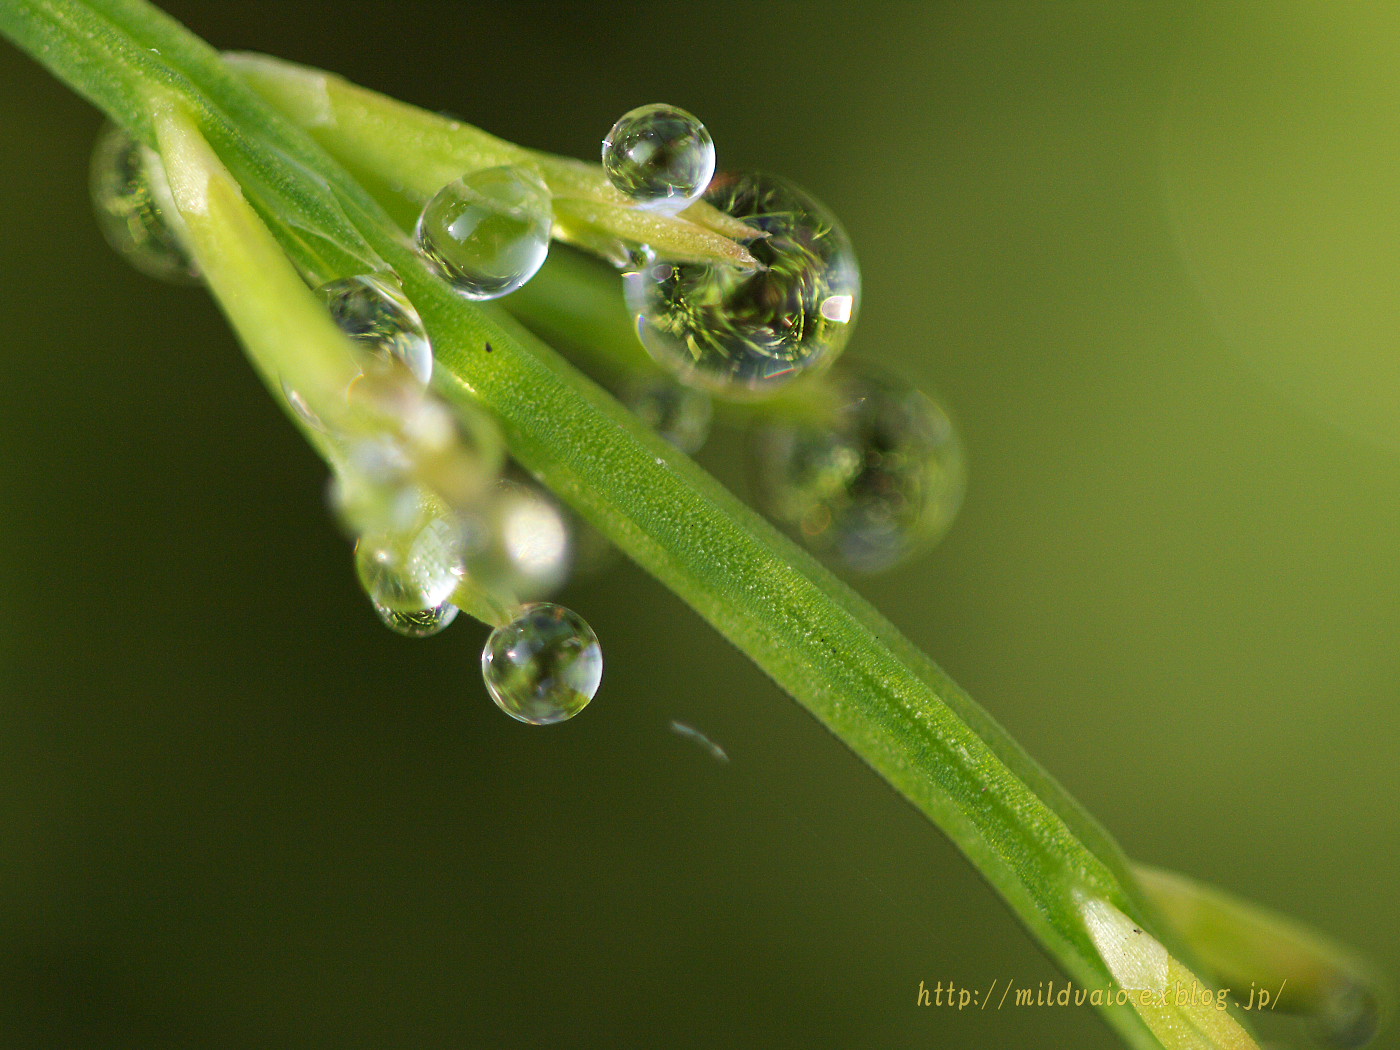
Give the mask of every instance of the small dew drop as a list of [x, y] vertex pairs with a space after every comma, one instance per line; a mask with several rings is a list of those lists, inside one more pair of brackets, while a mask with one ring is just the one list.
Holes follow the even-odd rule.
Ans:
[[593, 699], [602, 680], [603, 656], [595, 633], [582, 617], [563, 606], [545, 603], [525, 606], [514, 620], [492, 631], [482, 652], [482, 671], [485, 684], [495, 703], [514, 719], [534, 725], [552, 724], [574, 717]]
[[474, 171], [442, 188], [426, 205], [417, 224], [416, 238], [421, 251], [445, 279], [467, 298], [480, 300], [493, 299], [515, 291], [529, 281], [541, 267], [547, 255], [553, 222], [550, 191], [537, 173], [523, 166], [509, 165]]
[[280, 382], [285, 400], [300, 421], [313, 431], [324, 434], [328, 433], [329, 429], [324, 422], [311, 408], [304, 397], [297, 391], [288, 385], [285, 379]]
[[713, 141], [703, 123], [686, 111], [666, 104], [649, 104], [629, 111], [616, 122], [602, 143], [602, 161], [605, 172], [615, 188], [644, 206], [671, 213], [680, 211], [700, 197], [714, 175], [716, 159]]
[[90, 171], [90, 190], [97, 222], [106, 241], [136, 269], [149, 276], [179, 284], [197, 284], [201, 276], [182, 244], [174, 226], [176, 213], [159, 156], [115, 124], [104, 125], [95, 144]]
[[433, 354], [423, 323], [416, 310], [393, 278], [380, 274], [365, 274], [332, 281], [318, 288], [317, 293], [327, 305], [338, 327], [377, 363], [399, 362], [420, 383], [426, 386], [430, 382], [433, 368]]

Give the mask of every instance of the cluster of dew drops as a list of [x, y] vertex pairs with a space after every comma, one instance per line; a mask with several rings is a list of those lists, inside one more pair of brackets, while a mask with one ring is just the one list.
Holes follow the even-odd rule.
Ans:
[[[889, 373], [845, 363], [824, 375], [847, 343], [860, 299], [860, 275], [847, 234], [829, 210], [785, 179], [759, 173], [717, 174], [714, 141], [701, 121], [674, 106], [655, 104], [625, 113], [603, 140], [602, 163], [610, 184], [636, 207], [674, 216], [701, 199], [755, 231], [745, 244], [758, 267], [667, 261], [644, 245], [627, 246], [621, 281], [641, 344], [666, 375], [635, 376], [618, 394], [639, 417], [679, 449], [694, 454], [708, 439], [713, 397], [746, 403], [770, 397], [800, 377], [823, 375], [810, 411], [756, 412], [751, 443], [756, 496], [766, 513], [817, 553], [858, 572], [887, 569], [941, 537], [960, 505], [965, 474], [959, 437], [939, 403]], [[363, 353], [363, 372], [346, 395], [376, 423], [361, 433], [331, 434], [293, 389], [283, 388], [288, 404], [330, 452], [332, 506], [354, 541], [356, 572], [381, 621], [401, 635], [422, 639], [448, 627], [468, 593], [482, 599], [472, 607], [502, 609], [481, 653], [483, 679], [497, 706], [519, 721], [539, 725], [571, 719], [591, 701], [601, 683], [603, 660], [596, 634], [579, 614], [547, 600], [567, 579], [579, 546], [598, 542], [532, 481], [508, 471], [505, 445], [490, 418], [447, 408], [430, 390], [435, 358], [421, 320], [391, 272], [336, 279], [316, 289], [336, 323]], [[493, 300], [523, 287], [544, 264], [554, 226], [550, 190], [528, 165], [508, 165], [469, 172], [436, 192], [421, 211], [414, 237], [425, 260], [465, 298]], [[140, 270], [163, 279], [196, 282], [199, 278], [162, 208], [160, 158], [110, 125], [98, 139], [91, 172], [94, 203], [105, 238]]]

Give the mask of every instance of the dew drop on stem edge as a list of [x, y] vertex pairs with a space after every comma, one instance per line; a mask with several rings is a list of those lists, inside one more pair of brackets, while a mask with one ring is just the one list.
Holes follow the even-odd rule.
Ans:
[[524, 606], [512, 621], [493, 630], [482, 652], [482, 677], [495, 703], [510, 716], [527, 724], [546, 725], [574, 718], [591, 700], [600, 686], [604, 659], [596, 636], [585, 620], [573, 611], [559, 605], [544, 603]]
[[831, 418], [823, 424], [792, 421], [761, 424], [754, 432], [754, 469], [757, 498], [768, 516], [792, 530], [807, 547], [859, 572], [886, 570], [931, 546], [946, 531], [961, 504], [966, 474], [963, 450], [955, 428], [941, 405], [903, 380], [868, 368], [841, 367], [830, 379], [839, 402]]
[[842, 226], [826, 208], [786, 180], [764, 174], [717, 175], [703, 196], [707, 202], [765, 234], [745, 244], [761, 267], [752, 271], [721, 264], [679, 263], [658, 259], [624, 275], [624, 289], [641, 341], [652, 357], [681, 381], [733, 400], [753, 400], [771, 393], [801, 375], [818, 372], [828, 366], [843, 349], [859, 310], [860, 278], [854, 251]]
[[102, 128], [95, 143], [90, 170], [90, 190], [97, 222], [108, 244], [138, 270], [149, 276], [179, 284], [199, 283], [200, 273], [184, 248], [173, 224], [178, 221], [159, 156], [115, 124], [108, 123]]
[[507, 165], [474, 171], [446, 185], [429, 200], [419, 218], [416, 233], [419, 248], [437, 271], [465, 297], [478, 300], [494, 299], [519, 289], [537, 273], [546, 258], [553, 224], [553, 212], [549, 190], [539, 175], [529, 167]]
[[642, 206], [669, 213], [678, 212], [699, 198], [714, 176], [716, 159], [713, 141], [704, 124], [685, 110], [665, 104], [649, 104], [629, 111], [616, 122], [602, 143], [602, 164], [612, 186]]
[[380, 274], [366, 274], [333, 280], [317, 288], [318, 295], [327, 306], [338, 327], [368, 356], [371, 368], [398, 362], [424, 387], [430, 382], [433, 368], [433, 353], [423, 322], [415, 309], [393, 277]]

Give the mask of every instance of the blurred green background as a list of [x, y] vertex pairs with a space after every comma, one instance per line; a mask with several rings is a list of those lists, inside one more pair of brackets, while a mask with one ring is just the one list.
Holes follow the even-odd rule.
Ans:
[[[430, 642], [410, 643], [381, 629], [354, 585], [347, 550], [323, 509], [324, 471], [264, 394], [205, 294], [147, 282], [105, 248], [89, 215], [85, 169], [98, 115], [11, 48], [0, 48], [0, 574], [0, 1047], [942, 1047], [1118, 1045], [1088, 1008], [952, 1014], [914, 1006], [918, 982], [1031, 984], [1060, 976], [946, 840], [675, 599], [631, 566], [573, 584], [562, 599], [593, 622], [608, 655], [604, 690], [582, 718], [542, 731], [510, 722], [485, 697], [475, 665], [484, 629], [464, 623]], [[1400, 751], [1400, 10], [1390, 3], [985, 3], [594, 6], [181, 0], [167, 7], [212, 42], [312, 63], [527, 144], [590, 159], [616, 115], [644, 101], [674, 101], [706, 119], [725, 166], [773, 169], [802, 183], [841, 214], [861, 253], [866, 298], [852, 353], [889, 363], [943, 396], [963, 425], [972, 474], [966, 509], [943, 545], [909, 569], [858, 586], [997, 716], [1139, 858], [1196, 874], [1314, 923], [1400, 972], [1396, 753]], [[725, 747], [728, 766], [668, 730], [677, 718]]]

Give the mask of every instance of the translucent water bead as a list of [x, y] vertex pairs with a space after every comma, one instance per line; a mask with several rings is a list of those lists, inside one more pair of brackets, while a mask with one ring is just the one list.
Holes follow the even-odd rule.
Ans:
[[948, 527], [960, 506], [965, 483], [965, 463], [960, 440], [945, 411], [933, 400], [901, 380], [866, 370], [845, 370], [832, 380], [841, 401], [828, 426], [793, 422], [766, 425], [756, 432], [756, 476], [758, 498], [771, 517], [792, 529], [810, 549], [832, 555], [858, 572], [887, 569], [936, 541]]
[[630, 384], [623, 393], [623, 401], [640, 420], [678, 449], [692, 455], [703, 447], [708, 437], [713, 411], [711, 399], [704, 392], [664, 379], [643, 379]]
[[427, 637], [450, 625], [458, 610], [448, 602], [461, 580], [461, 533], [457, 524], [451, 517], [424, 512], [414, 526], [399, 532], [366, 535], [356, 544], [355, 559], [358, 578], [381, 620], [394, 631], [412, 637]]
[[480, 300], [497, 298], [520, 288], [536, 274], [547, 256], [553, 220], [550, 192], [538, 174], [527, 167], [508, 165], [475, 171], [443, 187], [425, 206], [416, 228], [419, 247], [440, 273], [468, 298]]
[[466, 572], [483, 588], [517, 602], [533, 602], [553, 595], [567, 580], [573, 563], [573, 545], [570, 527], [561, 509], [534, 485], [503, 480], [481, 503], [474, 513], [464, 518]]
[[359, 375], [346, 394], [352, 414], [347, 431], [333, 436], [338, 452], [331, 492], [332, 507], [351, 535], [401, 531], [416, 519], [426, 485], [447, 507], [459, 512], [474, 509], [497, 483], [505, 458], [504, 440], [494, 419], [464, 403], [450, 407], [395, 362], [394, 367]]
[[706, 201], [767, 234], [746, 245], [762, 267], [748, 271], [725, 265], [681, 264], [658, 260], [624, 276], [624, 286], [642, 343], [654, 359], [685, 382], [733, 399], [761, 397], [802, 374], [819, 370], [834, 360], [844, 346], [856, 317], [860, 288], [859, 271], [849, 239], [834, 216], [804, 192], [782, 179], [762, 174], [716, 176], [704, 196]]
[[482, 652], [482, 670], [484, 682], [497, 705], [514, 719], [534, 725], [552, 724], [574, 717], [592, 700], [602, 680], [603, 658], [597, 638], [588, 623], [571, 610], [555, 604], [544, 603], [525, 606], [513, 621], [492, 631]]
[[416, 310], [392, 277], [378, 274], [365, 274], [331, 281], [317, 289], [317, 293], [327, 305], [337, 326], [378, 363], [398, 361], [424, 386], [430, 382], [433, 366], [433, 354], [423, 323]]
[[172, 225], [175, 209], [164, 181], [164, 171], [158, 156], [115, 124], [107, 124], [100, 132], [94, 148], [90, 172], [90, 191], [99, 228], [110, 246], [146, 275], [178, 283], [196, 283], [200, 277]]
[[697, 118], [682, 109], [664, 104], [650, 104], [631, 110], [616, 122], [602, 143], [602, 163], [609, 180], [616, 189], [647, 207], [668, 212], [680, 211], [701, 196], [715, 172], [715, 149], [709, 132]]

